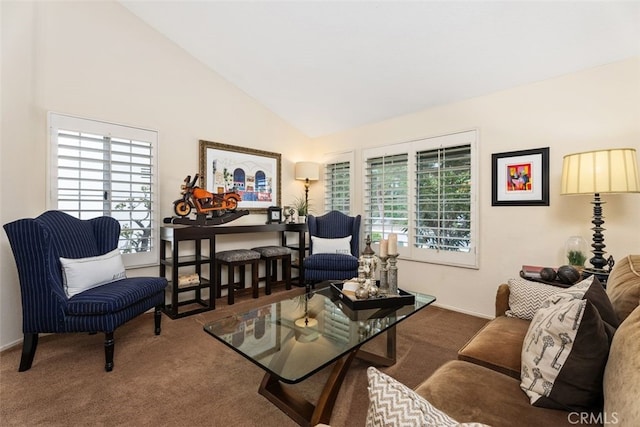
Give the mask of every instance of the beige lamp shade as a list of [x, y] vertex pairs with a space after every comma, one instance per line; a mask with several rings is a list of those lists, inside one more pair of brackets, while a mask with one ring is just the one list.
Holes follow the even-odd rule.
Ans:
[[312, 162], [297, 162], [295, 165], [295, 180], [303, 180], [315, 181], [319, 180], [319, 164]]
[[564, 156], [562, 174], [561, 195], [580, 194], [640, 192], [640, 185], [636, 150], [629, 148], [620, 148], [577, 153]]

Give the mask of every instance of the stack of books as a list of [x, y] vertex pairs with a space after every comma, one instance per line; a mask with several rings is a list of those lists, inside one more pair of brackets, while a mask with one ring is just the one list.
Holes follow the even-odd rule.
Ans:
[[521, 277], [527, 279], [541, 279], [541, 275], [540, 274], [541, 270], [546, 267], [541, 266], [527, 265], [523, 265], [520, 274]]

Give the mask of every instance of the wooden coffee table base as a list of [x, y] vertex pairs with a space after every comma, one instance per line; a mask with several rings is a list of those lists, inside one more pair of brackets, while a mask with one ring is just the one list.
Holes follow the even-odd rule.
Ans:
[[277, 378], [269, 373], [266, 373], [259, 388], [259, 392], [301, 426], [314, 426], [320, 423], [329, 424], [333, 408], [342, 383], [351, 363], [359, 350], [355, 349], [345, 356], [335, 362], [331, 373], [315, 405], [308, 401], [298, 396]]
[[355, 357], [381, 365], [390, 366], [396, 362], [396, 340], [395, 325], [386, 331], [387, 341], [386, 356], [378, 355], [356, 348], [335, 362], [333, 368], [315, 405], [305, 399], [300, 397], [292, 390], [275, 376], [267, 372], [260, 385], [258, 392], [266, 398], [300, 425], [305, 427], [314, 426], [320, 423], [329, 424], [334, 406], [343, 381], [352, 362]]

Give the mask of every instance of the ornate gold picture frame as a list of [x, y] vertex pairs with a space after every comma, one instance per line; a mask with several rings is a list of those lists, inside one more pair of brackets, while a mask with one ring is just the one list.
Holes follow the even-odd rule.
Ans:
[[266, 213], [269, 206], [280, 206], [281, 196], [281, 154], [209, 141], [199, 140], [199, 169], [202, 188], [214, 193], [226, 192], [234, 189], [243, 197], [238, 206], [239, 209], [246, 209], [254, 213]]

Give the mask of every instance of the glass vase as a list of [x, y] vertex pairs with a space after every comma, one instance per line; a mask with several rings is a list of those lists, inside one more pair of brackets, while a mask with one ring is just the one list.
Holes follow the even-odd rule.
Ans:
[[583, 269], [585, 263], [588, 259], [589, 252], [588, 248], [589, 248], [588, 244], [585, 239], [580, 236], [570, 236], [565, 243], [565, 254], [564, 263], [573, 266], [579, 270]]

